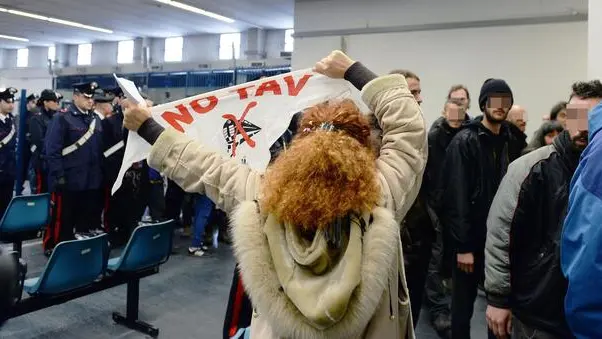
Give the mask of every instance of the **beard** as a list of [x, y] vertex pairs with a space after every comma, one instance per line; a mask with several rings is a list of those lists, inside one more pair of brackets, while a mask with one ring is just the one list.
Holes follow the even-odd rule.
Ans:
[[380, 188], [377, 181], [375, 155], [370, 148], [362, 145], [355, 139], [341, 132], [314, 131], [306, 136], [297, 137], [286, 152], [282, 153], [268, 169], [264, 178], [260, 203], [263, 212], [274, 215], [279, 221], [299, 227], [306, 231], [313, 231], [326, 227], [335, 220], [352, 212], [361, 212], [369, 211], [375, 206], [380, 196]]
[[484, 114], [487, 120], [491, 123], [497, 123], [497, 124], [501, 123], [506, 120], [508, 113], [500, 109], [495, 109], [494, 112], [497, 113], [501, 113], [502, 117], [499, 118], [488, 110], [486, 108]]
[[573, 147], [579, 151], [582, 151], [587, 147], [588, 143], [588, 132], [586, 131], [581, 131], [577, 136], [573, 136], [571, 137], [571, 141], [573, 145]]

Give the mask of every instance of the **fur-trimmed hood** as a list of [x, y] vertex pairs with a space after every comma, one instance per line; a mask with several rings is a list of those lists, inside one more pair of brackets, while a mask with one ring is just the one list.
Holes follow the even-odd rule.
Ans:
[[[260, 215], [256, 202], [243, 202], [232, 216], [232, 230], [235, 254], [240, 267], [243, 283], [257, 312], [268, 322], [275, 338], [360, 338], [373, 316], [388, 286], [392, 267], [396, 267], [399, 239], [398, 226], [389, 210], [377, 207], [371, 214], [364, 216], [367, 226], [364, 234], [357, 234], [358, 229], [351, 224], [348, 245], [339, 259], [333, 257], [329, 268], [307, 268], [324, 258], [322, 254], [315, 253], [320, 239], [304, 244], [295, 238], [293, 230], [276, 222], [274, 217]], [[305, 259], [313, 257], [315, 262], [309, 263], [298, 257], [301, 252]], [[357, 270], [352, 266], [354, 261], [358, 261]], [[359, 237], [359, 242], [354, 240], [354, 234]], [[397, 306], [391, 302], [391, 309]], [[330, 280], [328, 275], [334, 275]]]

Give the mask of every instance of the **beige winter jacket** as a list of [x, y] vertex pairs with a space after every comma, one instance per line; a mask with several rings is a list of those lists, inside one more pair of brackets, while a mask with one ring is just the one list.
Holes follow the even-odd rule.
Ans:
[[150, 166], [165, 174], [187, 191], [205, 194], [221, 209], [231, 215], [235, 254], [241, 270], [242, 280], [256, 311], [252, 323], [251, 338], [273, 339], [364, 338], [377, 339], [414, 338], [398, 226], [417, 196], [427, 156], [427, 147], [425, 126], [420, 108], [410, 92], [403, 75], [387, 75], [373, 80], [363, 88], [362, 98], [376, 116], [382, 129], [382, 145], [376, 163], [382, 196], [377, 208], [361, 217], [368, 226], [362, 230], [359, 219], [350, 223], [350, 232], [345, 239], [346, 247], [341, 255], [334, 258], [328, 250], [323, 234], [319, 232], [311, 242], [301, 239], [290, 225], [281, 225], [271, 216], [262, 214], [254, 200], [260, 199], [261, 174], [233, 160], [226, 159], [216, 152], [173, 130], [164, 131], [153, 146], [148, 160]]

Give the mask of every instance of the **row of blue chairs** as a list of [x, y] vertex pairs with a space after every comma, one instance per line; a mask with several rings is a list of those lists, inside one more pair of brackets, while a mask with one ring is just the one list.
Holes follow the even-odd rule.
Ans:
[[[127, 316], [113, 312], [113, 321], [155, 337], [160, 330], [138, 319], [139, 291], [139, 282], [141, 278], [157, 273], [159, 266], [168, 260], [172, 250], [173, 230], [173, 220], [158, 223], [138, 226], [133, 232], [127, 244], [118, 257], [111, 258], [107, 235], [103, 234], [85, 239], [60, 242], [55, 248], [40, 276], [21, 281], [21, 288], [31, 296], [21, 300], [15, 306], [11, 317], [15, 317], [71, 300], [122, 284], [127, 284]], [[13, 242], [13, 249], [20, 255], [22, 241], [36, 237], [49, 220], [50, 198], [48, 194], [21, 196], [13, 198], [0, 222], [0, 242]]]
[[172, 244], [173, 224], [170, 220], [165, 222], [138, 226], [132, 234], [126, 246], [119, 257], [109, 259], [109, 253], [108, 236], [105, 234], [85, 239], [60, 242], [55, 248], [40, 276], [25, 280], [23, 288], [29, 295], [46, 294], [57, 294], [76, 289], [96, 282], [104, 276], [122, 272], [135, 272], [158, 266], [166, 262], [171, 252]]

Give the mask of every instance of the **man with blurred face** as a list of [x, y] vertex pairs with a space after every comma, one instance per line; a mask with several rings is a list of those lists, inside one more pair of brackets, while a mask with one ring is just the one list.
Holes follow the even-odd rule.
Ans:
[[458, 103], [464, 110], [466, 113], [470, 108], [470, 94], [467, 88], [463, 85], [455, 85], [451, 87], [448, 93], [448, 100], [452, 100]]
[[[602, 253], [602, 235], [600, 228], [602, 220], [602, 83], [597, 80], [584, 83], [578, 83], [573, 86], [573, 93], [567, 108], [567, 128], [577, 148], [584, 149], [577, 169], [571, 181], [567, 215], [562, 231], [560, 247], [561, 270], [568, 281], [568, 286], [564, 300], [566, 319], [574, 336], [578, 338], [600, 338], [602, 334], [602, 295], [600, 291], [600, 281], [602, 281], [602, 269], [600, 263], [600, 253]], [[587, 115], [588, 123], [582, 120]]]
[[526, 115], [526, 111], [522, 106], [518, 105], [513, 105], [508, 114], [508, 116], [507, 120], [511, 123], [515, 125], [520, 131], [524, 133], [526, 129], [527, 118]]
[[511, 162], [518, 158], [523, 152], [523, 151], [527, 146], [526, 138], [527, 140], [527, 135], [525, 134], [527, 118], [527, 114], [524, 108], [518, 105], [513, 105], [508, 114], [507, 118], [507, 122], [510, 133], [511, 139], [509, 145], [509, 156]]
[[449, 233], [436, 215], [435, 211], [440, 199], [441, 187], [442, 165], [444, 161], [447, 147], [455, 135], [460, 131], [462, 124], [467, 123], [468, 117], [465, 111], [466, 101], [458, 99], [448, 99], [444, 105], [441, 117], [436, 120], [431, 127], [428, 134], [429, 154], [422, 185], [422, 189], [425, 193], [435, 231], [435, 240], [432, 246], [431, 256], [426, 279], [425, 294], [425, 305], [430, 314], [430, 319], [433, 327], [441, 337], [446, 338], [450, 336], [451, 326], [451, 316], [450, 312], [451, 302], [451, 297], [449, 289], [444, 282], [444, 278], [449, 278], [450, 268], [449, 251], [444, 251], [449, 241]]
[[573, 92], [567, 110], [567, 129], [558, 135], [551, 144], [538, 149], [512, 163], [498, 190], [490, 210], [487, 222], [487, 240], [485, 254], [485, 285], [488, 303], [486, 314], [488, 325], [495, 335], [502, 338], [540, 338], [550, 339], [572, 338], [571, 333], [565, 320], [564, 300], [567, 290], [567, 284], [560, 269], [560, 236], [568, 202], [570, 181], [577, 168], [581, 154], [588, 142], [587, 113], [590, 109], [588, 103], [583, 99], [585, 84], [576, 83], [573, 87]]
[[16, 88], [0, 88], [0, 215], [3, 215], [13, 195], [13, 188], [15, 184], [16, 172], [16, 142], [17, 140], [16, 127], [12, 113], [14, 106], [14, 96], [17, 92]]
[[479, 95], [479, 106], [484, 115], [482, 119], [475, 119], [466, 124], [447, 147], [442, 184], [444, 190], [437, 213], [443, 225], [449, 229], [456, 260], [452, 273], [453, 286], [452, 295], [452, 338], [470, 339], [470, 326], [478, 285], [484, 279], [484, 253], [487, 215], [493, 198], [509, 164], [508, 146], [511, 138], [508, 126], [504, 122], [513, 103], [513, 94], [507, 83], [500, 79], [489, 79], [484, 82]]

